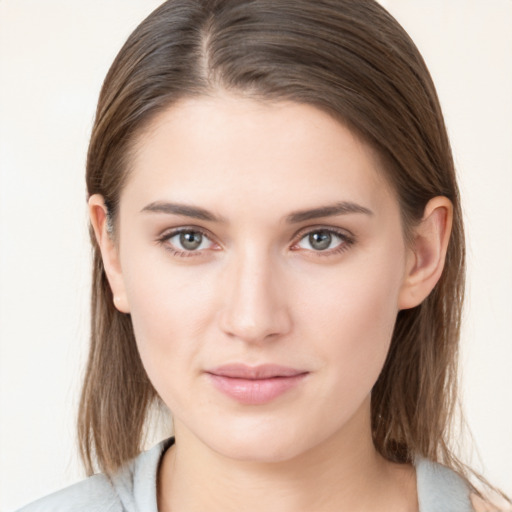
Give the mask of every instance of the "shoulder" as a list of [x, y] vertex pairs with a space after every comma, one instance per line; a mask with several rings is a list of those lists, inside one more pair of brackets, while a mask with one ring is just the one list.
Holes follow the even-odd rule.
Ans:
[[171, 438], [160, 443], [150, 450], [142, 453], [122, 467], [118, 472], [111, 476], [100, 474], [92, 476], [82, 481], [36, 501], [22, 508], [17, 512], [134, 512], [140, 510], [147, 512], [157, 512], [156, 491], [156, 484], [158, 468], [162, 456], [166, 449], [175, 441]]
[[503, 503], [503, 507], [495, 504], [489, 499], [485, 499], [477, 495], [463, 477], [453, 470], [438, 463], [418, 457], [415, 463], [417, 474], [418, 498], [420, 506], [420, 512], [502, 512], [512, 511], [508, 504]]
[[49, 495], [30, 504], [20, 510], [19, 512], [110, 512], [122, 511], [122, 507], [116, 492], [109, 479], [105, 475], [101, 474], [92, 476], [82, 481]]
[[471, 495], [471, 503], [473, 503], [473, 507], [475, 510], [475, 512], [500, 512], [502, 511], [493, 504], [485, 500], [473, 493]]
[[474, 493], [471, 494], [471, 499], [475, 512], [508, 512], [512, 511], [509, 503], [503, 502], [501, 506], [494, 503], [489, 499], [485, 499], [479, 496]]
[[420, 512], [475, 512], [471, 500], [469, 487], [465, 480], [457, 473], [451, 469], [438, 463], [419, 457], [415, 463], [417, 475], [417, 481], [418, 499], [420, 507]]

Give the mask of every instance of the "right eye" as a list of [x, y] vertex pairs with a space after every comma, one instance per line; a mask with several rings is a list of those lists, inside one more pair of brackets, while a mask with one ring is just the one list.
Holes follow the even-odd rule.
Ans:
[[204, 250], [213, 248], [214, 244], [202, 231], [195, 229], [178, 229], [166, 234], [158, 240], [163, 244], [168, 245], [173, 254], [177, 256], [192, 256]]

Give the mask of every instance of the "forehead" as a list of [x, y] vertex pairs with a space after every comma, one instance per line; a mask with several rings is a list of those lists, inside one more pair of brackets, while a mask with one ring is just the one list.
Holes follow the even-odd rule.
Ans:
[[265, 102], [226, 95], [222, 96], [185, 99], [173, 105], [156, 117], [138, 140], [125, 193], [140, 204], [162, 199], [200, 202], [209, 207], [242, 208], [258, 205], [281, 205], [283, 209], [347, 200], [377, 205], [393, 195], [385, 179], [376, 153], [345, 126], [324, 112], [312, 106], [291, 102]]

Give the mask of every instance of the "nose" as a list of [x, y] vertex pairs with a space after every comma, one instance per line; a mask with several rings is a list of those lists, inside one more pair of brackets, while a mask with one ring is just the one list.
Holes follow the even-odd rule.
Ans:
[[272, 264], [271, 257], [266, 255], [249, 254], [233, 263], [224, 276], [220, 292], [224, 298], [222, 309], [219, 313], [219, 322], [221, 330], [232, 338], [236, 338], [248, 343], [260, 343], [287, 334], [291, 329], [291, 319], [286, 301], [286, 289], [277, 264]]

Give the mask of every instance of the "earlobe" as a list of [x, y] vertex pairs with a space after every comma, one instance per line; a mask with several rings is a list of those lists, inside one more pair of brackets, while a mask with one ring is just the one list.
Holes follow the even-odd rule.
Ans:
[[444, 266], [453, 219], [453, 206], [450, 200], [442, 195], [429, 200], [425, 208], [424, 215], [420, 223], [415, 227], [412, 246], [409, 250], [406, 266], [404, 280], [399, 297], [399, 309], [408, 309], [417, 306], [429, 295], [441, 276]]
[[95, 194], [90, 197], [88, 202], [90, 222], [95, 234], [96, 240], [100, 249], [104, 267], [112, 292], [114, 305], [121, 313], [129, 313], [129, 309], [119, 257], [118, 247], [114, 238], [113, 228], [110, 223], [108, 212], [103, 196]]

